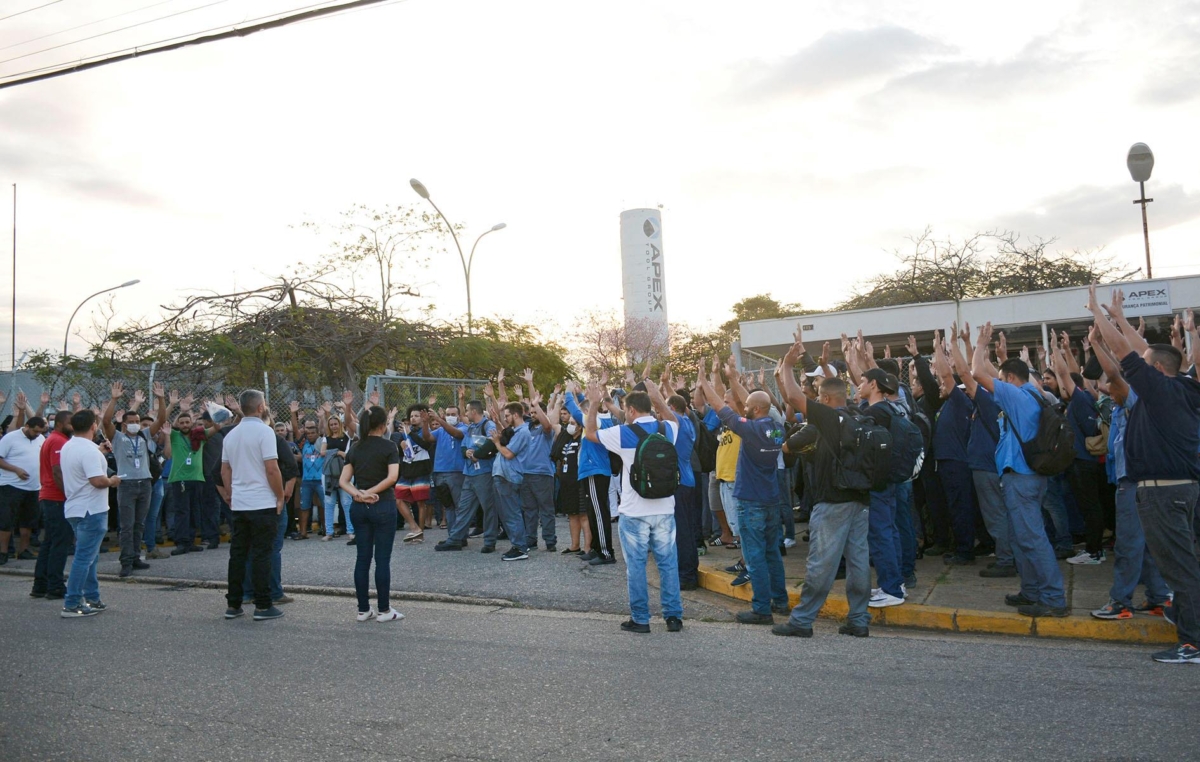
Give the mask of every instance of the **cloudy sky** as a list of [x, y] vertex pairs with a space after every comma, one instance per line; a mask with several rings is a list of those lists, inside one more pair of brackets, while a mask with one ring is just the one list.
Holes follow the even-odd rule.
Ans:
[[[498, 221], [509, 227], [482, 242], [473, 279], [475, 315], [501, 314], [557, 328], [585, 309], [620, 309], [618, 215], [622, 209], [662, 204], [670, 318], [702, 327], [724, 319], [732, 301], [763, 291], [819, 309], [842, 299], [855, 282], [895, 265], [890, 251], [929, 224], [942, 236], [1000, 227], [1058, 239], [1064, 249], [1099, 247], [1136, 268], [1143, 259], [1139, 213], [1123, 159], [1132, 142], [1146, 141], [1156, 153], [1150, 213], [1155, 274], [1200, 272], [1200, 3], [1128, 2], [798, 2], [410, 0], [0, 91], [0, 225], [9, 223], [10, 183], [19, 184], [18, 349], [58, 346], [70, 311], [87, 293], [136, 277], [143, 283], [116, 296], [118, 319], [149, 316], [189, 290], [258, 285], [296, 262], [317, 260], [329, 242], [292, 226], [305, 220], [327, 221], [349, 206], [418, 202], [407, 179], [421, 178], [449, 217], [467, 225], [466, 242]], [[318, 0], [63, 0], [0, 22], [0, 77], [314, 4]], [[448, 319], [466, 311], [458, 259], [450, 254], [419, 275], [423, 294]], [[4, 0], [1, 17], [48, 0]], [[0, 265], [0, 294], [10, 287], [9, 267]]]

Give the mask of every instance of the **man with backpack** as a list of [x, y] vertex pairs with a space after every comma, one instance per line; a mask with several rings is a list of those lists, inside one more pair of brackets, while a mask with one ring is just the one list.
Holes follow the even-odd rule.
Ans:
[[638, 391], [629, 393], [625, 399], [627, 424], [603, 429], [598, 427], [598, 414], [605, 394], [598, 384], [590, 384], [587, 391], [589, 404], [585, 421], [585, 437], [620, 457], [623, 465], [618, 529], [626, 565], [631, 618], [620, 625], [622, 630], [635, 633], [650, 633], [650, 614], [646, 567], [649, 552], [653, 552], [660, 579], [661, 609], [669, 632], [681, 632], [683, 611], [680, 594], [674, 508], [674, 495], [679, 483], [679, 458], [674, 446], [679, 431], [675, 416], [669, 409], [664, 410], [667, 420], [659, 421], [652, 414], [652, 396], [661, 396], [656, 389], [650, 393]]
[[145, 399], [141, 391], [136, 392], [131, 408], [124, 412], [121, 431], [116, 431], [114, 423], [114, 409], [118, 400], [124, 396], [124, 386], [119, 382], [112, 384], [110, 398], [101, 415], [102, 432], [111, 442], [117, 465], [117, 474], [121, 480], [117, 493], [120, 548], [120, 577], [129, 577], [133, 570], [144, 570], [151, 567], [138, 556], [153, 492], [154, 481], [150, 470], [152, 456], [149, 438], [155, 436], [167, 420], [167, 408], [163, 386], [155, 383], [153, 392], [157, 402], [157, 417], [147, 432], [142, 432], [137, 409]]
[[[790, 609], [781, 552], [781, 519], [778, 505], [781, 497], [777, 472], [782, 455], [783, 427], [769, 415], [771, 401], [766, 392], [760, 390], [749, 393], [744, 402], [745, 416], [740, 416], [726, 404], [716, 411], [722, 423], [742, 439], [733, 494], [738, 504], [738, 523], [741, 529], [744, 562], [752, 587], [752, 610], [737, 613], [737, 621], [744, 624], [774, 624], [772, 612], [788, 613]], [[700, 360], [698, 384], [708, 399], [722, 399], [725, 391], [716, 389], [705, 375], [704, 361]]]
[[[971, 372], [979, 386], [992, 395], [1001, 413], [999, 424], [1000, 435], [995, 454], [996, 471], [1001, 475], [1001, 490], [1008, 518], [1009, 539], [1021, 581], [1021, 592], [1006, 596], [1006, 604], [1017, 607], [1018, 613], [1033, 617], [1049, 616], [1064, 617], [1068, 615], [1062, 576], [1046, 533], [1040, 507], [1047, 489], [1047, 471], [1053, 471], [1053, 464], [1044, 463], [1048, 445], [1042, 424], [1063, 418], [1049, 407], [1029, 378], [1029, 368], [1023, 360], [1016, 358], [1005, 359], [997, 372], [988, 355], [993, 331], [989, 322], [981, 329], [974, 350]], [[1059, 471], [1063, 471], [1073, 458], [1073, 448], [1068, 445], [1067, 462]], [[1069, 433], [1063, 420], [1062, 427]]]
[[844, 438], [855, 429], [855, 421], [847, 407], [847, 384], [839, 378], [826, 378], [821, 382], [817, 400], [809, 400], [796, 383], [792, 370], [804, 351], [801, 332], [797, 330], [795, 344], [781, 360], [775, 371], [780, 390], [787, 400], [808, 421], [784, 443], [785, 452], [800, 453], [810, 467], [805, 496], [812, 508], [809, 526], [809, 550], [800, 604], [792, 611], [788, 622], [773, 626], [772, 633], [781, 636], [812, 638], [812, 626], [833, 585], [841, 557], [846, 559], [846, 593], [849, 605], [848, 621], [839, 628], [839, 634], [861, 637], [868, 637], [870, 585], [868, 538], [869, 489], [855, 480], [845, 467], [855, 459], [862, 440]]

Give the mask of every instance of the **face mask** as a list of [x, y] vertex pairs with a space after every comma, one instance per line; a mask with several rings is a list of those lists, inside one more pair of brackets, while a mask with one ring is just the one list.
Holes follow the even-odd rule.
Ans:
[[126, 433], [132, 436], [138, 434], [141, 429], [140, 424], [127, 424], [126, 427]]
[[571, 423], [566, 426], [566, 430], [569, 435], [573, 436], [577, 432], [578, 428], [576, 424]]
[[458, 417], [453, 415], [447, 416], [445, 418], [446, 423], [450, 425], [457, 425], [458, 421]]

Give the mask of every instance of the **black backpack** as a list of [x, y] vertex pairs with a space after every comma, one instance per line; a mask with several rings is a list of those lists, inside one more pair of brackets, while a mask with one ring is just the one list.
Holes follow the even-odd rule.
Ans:
[[838, 411], [842, 416], [842, 439], [839, 452], [835, 456], [837, 464], [834, 482], [837, 488], [850, 491], [876, 491], [885, 489], [889, 483], [892, 455], [892, 438], [890, 432], [868, 417], [851, 410]]
[[161, 478], [164, 462], [161, 451], [156, 448], [152, 453], [149, 448], [149, 444], [150, 440], [148, 435], [139, 432], [138, 436], [141, 436], [146, 442], [149, 472], [152, 481], [156, 481]]
[[1026, 464], [1036, 473], [1045, 476], [1054, 476], [1065, 472], [1072, 464], [1075, 458], [1074, 435], [1064, 415], [1054, 406], [1047, 402], [1039, 392], [1033, 394], [1040, 407], [1040, 414], [1037, 432], [1034, 438], [1027, 442], [1022, 440], [1006, 414], [1005, 421], [1020, 444]]
[[912, 480], [919, 474], [924, 458], [924, 437], [920, 429], [910, 418], [905, 406], [892, 401], [889, 406], [892, 412], [889, 430], [892, 440], [892, 450], [888, 482], [895, 484], [901, 484]]
[[696, 433], [695, 437], [694, 452], [698, 456], [701, 473], [710, 473], [716, 469], [716, 457], [719, 441], [717, 435], [709, 429], [705, 422], [693, 413], [688, 414], [692, 420]]
[[628, 426], [637, 436], [638, 441], [633, 462], [630, 467], [629, 481], [634, 491], [643, 498], [656, 499], [673, 496], [680, 482], [680, 475], [677, 451], [674, 446], [665, 436], [665, 424], [660, 421], [656, 432], [650, 434], [641, 426], [635, 424]]

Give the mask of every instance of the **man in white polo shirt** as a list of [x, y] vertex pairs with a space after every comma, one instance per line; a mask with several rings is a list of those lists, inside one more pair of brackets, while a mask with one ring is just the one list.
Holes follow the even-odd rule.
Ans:
[[[651, 392], [633, 391], [625, 397], [628, 424], [604, 429], [598, 429], [598, 413], [603, 400], [603, 390], [593, 383], [588, 390], [589, 407], [585, 422], [585, 437], [621, 457], [622, 463], [619, 534], [627, 570], [627, 582], [631, 613], [631, 619], [621, 624], [623, 630], [636, 633], [649, 633], [649, 598], [646, 571], [648, 556], [652, 551], [659, 572], [661, 609], [669, 633], [682, 630], [682, 605], [679, 582], [673, 493], [678, 483], [677, 475], [668, 497], [645, 498], [631, 487], [630, 471], [640, 441], [647, 435], [659, 432], [673, 445], [676, 440], [678, 425], [655, 387], [648, 381], [644, 386]], [[653, 403], [657, 403], [667, 419], [660, 422], [652, 413]]]
[[72, 618], [93, 616], [107, 607], [101, 602], [97, 574], [97, 560], [108, 522], [108, 490], [120, 485], [120, 477], [108, 475], [107, 461], [94, 440], [98, 427], [98, 419], [93, 411], [85, 409], [72, 414], [73, 437], [61, 447], [60, 462], [65, 496], [64, 515], [75, 535], [75, 553], [67, 585], [61, 617]]
[[265, 422], [266, 408], [263, 392], [247, 389], [240, 396], [239, 402], [244, 418], [224, 439], [221, 461], [221, 493], [233, 513], [233, 534], [229, 559], [226, 620], [241, 617], [247, 561], [249, 556], [255, 605], [253, 620], [260, 621], [282, 617], [284, 613], [272, 605], [270, 593], [271, 555], [278, 517], [284, 506], [284, 489], [278, 458], [276, 434]]
[[24, 426], [11, 431], [0, 439], [0, 566], [7, 562], [10, 536], [15, 527], [19, 531], [16, 556], [20, 560], [30, 560], [34, 558], [29, 549], [32, 528], [35, 524], [38, 512], [38, 494], [40, 487], [40, 449], [44, 440], [46, 425], [44, 419], [33, 415]]

